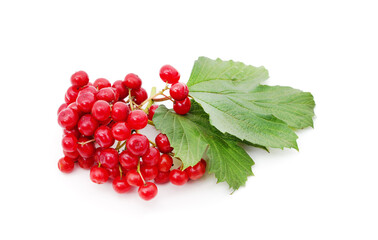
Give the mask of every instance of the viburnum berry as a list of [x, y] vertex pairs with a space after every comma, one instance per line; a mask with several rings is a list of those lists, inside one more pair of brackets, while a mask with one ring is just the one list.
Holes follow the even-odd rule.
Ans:
[[144, 165], [140, 167], [140, 171], [145, 181], [146, 180], [152, 180], [157, 177], [158, 173], [158, 169], [157, 166], [148, 166]]
[[128, 171], [125, 177], [127, 181], [128, 184], [132, 186], [138, 186], [136, 187], [143, 185], [143, 181], [140, 175], [137, 171], [136, 169], [131, 169], [133, 170]]
[[98, 127], [99, 124], [97, 120], [90, 114], [85, 114], [87, 115], [83, 115], [78, 122], [78, 129], [81, 134], [85, 136], [92, 136], [95, 132]]
[[119, 158], [118, 153], [115, 149], [111, 148], [107, 148], [102, 150], [100, 155], [99, 157], [99, 161], [103, 167], [108, 168], [113, 168], [117, 166], [118, 168], [118, 160]]
[[142, 81], [139, 77], [139, 76], [133, 73], [128, 73], [130, 74], [127, 74], [123, 82], [124, 86], [130, 89], [137, 89], [141, 88], [142, 82]]
[[92, 108], [92, 115], [99, 121], [103, 121], [107, 120], [110, 116], [111, 112], [111, 109], [109, 103], [103, 100], [99, 100], [95, 102]]
[[78, 115], [77, 111], [74, 110], [70, 108], [66, 108], [66, 109], [61, 110], [58, 116], [58, 122], [61, 127], [68, 129], [73, 129], [76, 125], [79, 119], [79, 115]]
[[58, 116], [60, 112], [61, 111], [66, 108], [67, 108], [68, 104], [67, 103], [63, 103], [63, 105], [62, 103], [57, 112]]
[[79, 94], [77, 95], [80, 95], [86, 93], [91, 93], [95, 96], [96, 96], [98, 91], [97, 90], [94, 86], [87, 85], [85, 86], [79, 90]]
[[169, 171], [167, 172], [158, 172], [158, 174], [155, 178], [155, 180], [154, 178], [155, 183], [162, 184], [169, 182], [170, 180], [169, 175], [170, 177], [170, 173]]
[[94, 137], [96, 141], [96, 143], [100, 145], [103, 148], [108, 148], [112, 146], [114, 144], [115, 140], [112, 134], [112, 132], [110, 128], [106, 126], [99, 126], [95, 132]]
[[66, 92], [65, 99], [66, 103], [68, 104], [76, 101], [76, 99], [78, 96], [79, 91], [78, 91], [77, 87], [72, 86], [68, 88]]
[[155, 184], [151, 182], [147, 182], [147, 183], [139, 187], [138, 192], [139, 196], [143, 199], [147, 201], [152, 199], [157, 195], [158, 191], [158, 189]]
[[67, 157], [63, 157], [65, 158], [61, 158], [58, 162], [58, 167], [61, 172], [65, 173], [69, 173], [73, 171], [74, 167], [74, 159]]
[[189, 98], [187, 96], [184, 100], [180, 101], [175, 101], [174, 105], [173, 106], [174, 111], [178, 114], [183, 115], [184, 115], [190, 111], [191, 106], [191, 102]]
[[158, 149], [153, 147], [150, 147], [148, 151], [145, 155], [142, 156], [143, 164], [143, 165], [148, 166], [155, 166], [159, 163], [160, 159], [160, 154]]
[[128, 170], [137, 168], [138, 163], [139, 161], [139, 157], [134, 156], [130, 151], [126, 150], [119, 155], [119, 161], [122, 167]]
[[159, 107], [159, 105], [153, 104], [149, 109], [148, 115], [148, 119], [152, 121], [153, 119], [153, 117], [157, 108]]
[[175, 185], [183, 185], [187, 182], [189, 178], [187, 173], [184, 171], [177, 169], [175, 169], [171, 171], [170, 174], [169, 179], [170, 177], [170, 182]]
[[64, 135], [73, 134], [76, 138], [80, 138], [81, 135], [78, 129], [76, 128], [72, 128], [74, 129], [63, 129], [63, 137]]
[[122, 177], [117, 177], [113, 179], [112, 185], [114, 190], [118, 193], [124, 193], [128, 192], [132, 188], [128, 183], [126, 178], [125, 177], [121, 178]]
[[72, 86], [79, 87], [80, 87], [84, 86], [88, 84], [89, 80], [87, 73], [83, 71], [79, 71], [75, 73], [71, 76], [71, 82]]
[[111, 117], [114, 121], [119, 122], [126, 122], [130, 112], [130, 109], [126, 103], [118, 101], [113, 105], [111, 113]]
[[174, 84], [178, 82], [180, 78], [180, 74], [179, 73], [175, 68], [170, 65], [164, 65], [160, 70], [160, 74], [159, 72], [160, 77], [164, 82], [168, 82], [170, 84]]
[[85, 113], [90, 113], [94, 104], [96, 100], [95, 96], [93, 93], [89, 92], [85, 92], [79, 94], [76, 100], [76, 104], [79, 110]]
[[72, 134], [67, 134], [69, 135], [65, 135], [62, 140], [62, 144], [63, 150], [68, 152], [72, 152], [76, 151], [78, 146], [77, 141], [78, 141], [76, 137]]
[[110, 179], [114, 179], [120, 176], [119, 164], [118, 166], [118, 164], [112, 168], [105, 168], [108, 172], [109, 173], [109, 177]]
[[131, 92], [131, 96], [133, 97], [133, 101], [137, 104], [140, 104], [145, 101], [148, 97], [147, 91], [143, 88], [138, 88], [140, 89], [133, 89]]
[[79, 152], [77, 150], [72, 152], [68, 152], [64, 150], [63, 151], [64, 156], [74, 159], [77, 159], [79, 156]]
[[124, 85], [122, 81], [123, 80], [118, 80], [113, 83], [112, 87], [116, 89], [119, 95], [118, 100], [122, 100], [126, 98], [128, 95], [128, 90]]
[[172, 157], [167, 154], [162, 154], [160, 157], [158, 165], [158, 168], [160, 172], [169, 172], [173, 164], [173, 160]]
[[168, 153], [172, 152], [173, 148], [172, 148], [168, 139], [166, 135], [161, 133], [157, 135], [155, 139], [155, 142], [160, 152], [164, 153]]
[[80, 156], [79, 158], [78, 156], [78, 163], [80, 167], [84, 169], [89, 169], [87, 170], [91, 169], [94, 164], [95, 160], [94, 162], [94, 158], [93, 156], [88, 158], [84, 158]]
[[109, 175], [108, 171], [104, 168], [96, 166], [95, 166], [91, 168], [90, 173], [90, 178], [92, 181], [93, 182], [98, 184], [102, 184], [108, 181], [109, 177]]
[[106, 87], [111, 87], [111, 84], [107, 79], [103, 78], [99, 78], [94, 81], [93, 86], [99, 90]]
[[88, 158], [94, 156], [96, 149], [93, 141], [92, 140], [92, 139], [86, 137], [82, 137], [78, 139], [78, 145], [77, 150], [79, 153], [83, 158]]
[[78, 107], [76, 103], [77, 102], [73, 102], [71, 103], [66, 107], [71, 109], [78, 113], [79, 118], [84, 114]]
[[139, 157], [145, 155], [149, 149], [149, 142], [148, 138], [144, 135], [140, 134], [133, 134], [128, 140], [126, 144], [128, 151], [134, 155]]
[[191, 166], [185, 169], [186, 173], [187, 173], [189, 178], [192, 180], [196, 180], [200, 178], [205, 174], [206, 170], [206, 161], [202, 159], [197, 164], [192, 167]]
[[188, 97], [189, 91], [189, 90], [186, 84], [182, 83], [178, 82], [180, 83], [175, 83], [175, 84], [171, 86], [170, 91], [170, 95], [174, 100], [179, 101], [183, 100]]
[[119, 141], [123, 141], [130, 137], [131, 133], [131, 130], [130, 130], [125, 122], [118, 122], [113, 125], [111, 130], [112, 132], [112, 134], [115, 140]]
[[147, 115], [144, 111], [140, 110], [133, 110], [135, 111], [131, 111], [128, 117], [127, 122], [127, 123], [131, 130], [132, 129], [138, 130], [146, 127], [148, 123], [148, 119]]
[[97, 100], [103, 100], [109, 103], [111, 103], [117, 100], [116, 98], [116, 94], [113, 88], [111, 87], [106, 87], [99, 90], [96, 96]]

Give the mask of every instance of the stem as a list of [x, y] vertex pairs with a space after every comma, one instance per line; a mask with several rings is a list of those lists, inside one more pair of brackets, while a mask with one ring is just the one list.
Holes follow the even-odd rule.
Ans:
[[[154, 102], [155, 101], [151, 98], [146, 107], [144, 111], [146, 112], [147, 115], [149, 110], [149, 109], [152, 105]], [[151, 90], [150, 96], [152, 96], [156, 94], [156, 87], [153, 87]]]
[[122, 172], [123, 174], [121, 166], [119, 165], [120, 179], [122, 179]]
[[154, 146], [152, 147], [156, 147], [156, 143], [150, 140], [148, 141]]
[[84, 145], [88, 143], [96, 141], [94, 140], [96, 139], [93, 139], [89, 140], [85, 142], [78, 142], [78, 144]]
[[169, 99], [165, 97], [163, 98], [157, 98], [151, 99], [155, 102], [160, 102], [164, 101], [169, 100]]
[[169, 88], [167, 83], [164, 89], [163, 89], [159, 92], [150, 97], [140, 104], [140, 106], [142, 106], [148, 102], [152, 99], [153, 99], [158, 96], [163, 94], [165, 90], [166, 92], [167, 88], [168, 90]]
[[144, 185], [146, 185], [146, 183], [140, 171], [140, 161], [138, 161], [137, 170], [137, 171], [139, 174], [142, 180]]
[[148, 124], [153, 125], [151, 126], [155, 126], [153, 122], [154, 121], [148, 120]]
[[132, 97], [131, 94], [131, 89], [129, 89], [129, 102], [131, 110], [132, 112], [134, 110]]
[[166, 99], [171, 101], [173, 102], [175, 101], [171, 98], [173, 97], [167, 96], [166, 95], [162, 93], [161, 95], [163, 95]]
[[[126, 145], [126, 139], [123, 143], [118, 146], [117, 144], [116, 150], [119, 151], [119, 149], [120, 149], [124, 146]], [[120, 142], [119, 141], [119, 143], [120, 143]]]

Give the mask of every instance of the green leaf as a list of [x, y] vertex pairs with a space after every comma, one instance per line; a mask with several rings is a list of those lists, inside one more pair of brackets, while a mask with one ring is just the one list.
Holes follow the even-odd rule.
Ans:
[[230, 187], [236, 190], [246, 182], [248, 176], [253, 175], [251, 167], [254, 163], [250, 157], [232, 136], [228, 137], [214, 127], [210, 125], [208, 116], [203, 110], [199, 104], [192, 100], [192, 104], [190, 112], [184, 116], [176, 114], [173, 110], [168, 110], [164, 105], [160, 105], [154, 114], [153, 121], [157, 129], [166, 134], [171, 144], [174, 148], [175, 156], [181, 159], [185, 168], [196, 164], [203, 156], [205, 151], [209, 159], [208, 162], [208, 169], [209, 173], [214, 173], [219, 182], [226, 181]]
[[210, 123], [223, 133], [228, 133], [240, 139], [249, 143], [266, 147], [281, 148], [285, 147], [298, 149], [296, 141], [297, 136], [294, 132], [293, 128], [301, 128], [312, 125], [313, 110], [314, 104], [312, 95], [309, 93], [304, 93], [298, 90], [287, 87], [273, 87], [259, 85], [268, 78], [268, 73], [266, 69], [262, 67], [257, 68], [238, 62], [231, 61], [213, 60], [201, 56], [195, 63], [188, 84], [190, 94], [203, 108], [205, 112], [209, 114], [210, 119]]

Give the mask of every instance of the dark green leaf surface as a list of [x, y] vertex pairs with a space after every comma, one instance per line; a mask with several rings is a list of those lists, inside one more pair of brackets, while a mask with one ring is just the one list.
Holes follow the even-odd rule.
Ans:
[[192, 166], [199, 162], [207, 148], [208, 164], [208, 169], [209, 173], [214, 173], [219, 182], [226, 181], [230, 187], [236, 190], [246, 182], [248, 176], [252, 175], [251, 167], [254, 163], [248, 154], [238, 144], [232, 137], [227, 137], [209, 123], [208, 115], [203, 110], [200, 105], [193, 101], [190, 112], [184, 116], [176, 114], [173, 110], [169, 110], [163, 105], [159, 106], [154, 115], [153, 121], [157, 129], [168, 136], [171, 144], [174, 148], [175, 155], [182, 160], [184, 167]]

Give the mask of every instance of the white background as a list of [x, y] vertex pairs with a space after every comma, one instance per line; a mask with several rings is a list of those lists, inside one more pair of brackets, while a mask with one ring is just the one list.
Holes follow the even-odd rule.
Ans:
[[[0, 239], [6, 239], [249, 239], [378, 239], [378, 198], [377, 115], [378, 18], [376, 1], [208, 1], [177, 1], [0, 1], [0, 66], [1, 155]], [[129, 72], [137, 73], [142, 79], [148, 92], [152, 86], [164, 87], [157, 74], [161, 66], [168, 63], [180, 70], [184, 82], [188, 80], [194, 60], [199, 56], [236, 60], [257, 66], [264, 65], [270, 72], [269, 85], [287, 85], [314, 93], [316, 104], [315, 128], [298, 131], [300, 152], [293, 150], [272, 150], [270, 154], [260, 150], [247, 149], [256, 163], [253, 169], [255, 176], [249, 178], [247, 184], [231, 196], [227, 184], [216, 184], [216, 179], [211, 175], [181, 187], [166, 185], [160, 187], [158, 196], [148, 203], [138, 198], [136, 191], [123, 195], [116, 194], [109, 184], [99, 186], [90, 182], [88, 173], [78, 168], [71, 174], [67, 175], [57, 171], [57, 160], [63, 155], [60, 144], [61, 132], [56, 120], [57, 107], [63, 102], [71, 74], [79, 69], [87, 71], [92, 81], [102, 76], [113, 81], [123, 78]]]

